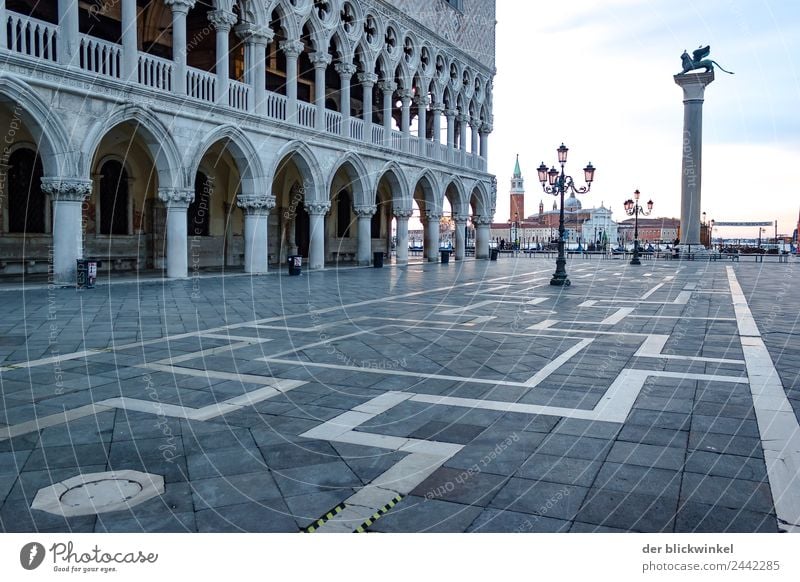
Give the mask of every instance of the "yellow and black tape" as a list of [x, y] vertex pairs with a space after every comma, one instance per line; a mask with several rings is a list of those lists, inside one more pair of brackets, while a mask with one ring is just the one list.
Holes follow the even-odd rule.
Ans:
[[303, 530], [302, 531], [306, 533], [313, 533], [320, 527], [328, 521], [332, 519], [338, 514], [345, 509], [345, 505], [342, 503], [337, 506], [317, 520], [314, 523]]
[[380, 509], [371, 517], [355, 530], [355, 533], [365, 533], [368, 528], [389, 511], [398, 503], [403, 499], [403, 495], [398, 495], [391, 501]]

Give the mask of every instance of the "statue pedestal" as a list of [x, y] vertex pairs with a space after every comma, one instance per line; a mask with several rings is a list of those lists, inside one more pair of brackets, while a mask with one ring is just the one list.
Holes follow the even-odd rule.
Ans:
[[702, 112], [705, 88], [714, 80], [714, 72], [675, 75], [674, 80], [684, 91], [684, 123], [682, 145], [682, 193], [681, 216], [681, 237], [680, 244], [682, 248], [689, 245], [701, 247], [700, 240], [702, 161]]

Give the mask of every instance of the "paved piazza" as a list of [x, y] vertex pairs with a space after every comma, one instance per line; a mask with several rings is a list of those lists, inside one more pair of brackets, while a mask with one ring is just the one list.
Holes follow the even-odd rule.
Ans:
[[0, 329], [2, 412], [0, 419], [0, 526], [4, 531], [493, 532], [773, 532], [800, 528], [800, 390], [797, 339], [799, 264], [651, 261], [637, 268], [616, 260], [568, 263], [572, 287], [550, 288], [553, 260], [505, 259], [452, 264], [412, 264], [405, 268], [327, 270], [303, 275], [201, 277], [183, 281], [117, 282], [90, 290], [32, 288], [0, 291], [5, 313]]

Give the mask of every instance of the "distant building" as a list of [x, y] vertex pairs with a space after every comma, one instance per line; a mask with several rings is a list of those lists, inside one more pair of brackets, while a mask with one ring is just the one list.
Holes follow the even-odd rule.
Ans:
[[[679, 235], [680, 218], [638, 218], [639, 240], [646, 243], [652, 242], [653, 243], [662, 242], [671, 244]], [[619, 235], [620, 239], [623, 244], [632, 243], [634, 239], [634, 218], [631, 218], [619, 223]]]

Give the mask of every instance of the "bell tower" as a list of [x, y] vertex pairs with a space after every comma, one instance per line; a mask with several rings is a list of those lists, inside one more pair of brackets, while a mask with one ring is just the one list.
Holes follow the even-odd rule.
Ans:
[[513, 176], [511, 180], [510, 203], [510, 214], [509, 221], [517, 220], [522, 221], [525, 217], [525, 197], [524, 180], [521, 173], [518, 153]]

